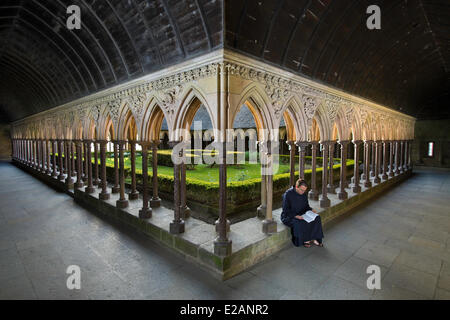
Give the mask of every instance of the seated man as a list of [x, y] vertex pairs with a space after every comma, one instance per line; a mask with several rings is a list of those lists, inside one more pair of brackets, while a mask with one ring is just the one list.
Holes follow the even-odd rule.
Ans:
[[295, 184], [283, 194], [283, 200], [281, 218], [282, 222], [291, 228], [292, 241], [295, 246], [300, 246], [301, 243], [306, 247], [310, 247], [310, 241], [312, 240], [315, 245], [323, 247], [322, 240], [323, 236], [322, 227], [320, 216], [317, 216], [314, 221], [309, 223], [304, 220], [302, 216], [306, 211], [311, 210], [316, 213], [318, 213], [309, 206], [308, 199], [306, 192], [308, 186], [305, 180], [298, 179]]

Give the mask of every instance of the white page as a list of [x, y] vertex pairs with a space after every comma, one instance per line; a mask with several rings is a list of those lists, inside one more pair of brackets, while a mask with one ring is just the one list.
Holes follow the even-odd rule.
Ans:
[[310, 223], [310, 222], [315, 220], [315, 218], [319, 215], [315, 213], [314, 212], [310, 210], [308, 211], [303, 215], [302, 216], [304, 220], [308, 223]]

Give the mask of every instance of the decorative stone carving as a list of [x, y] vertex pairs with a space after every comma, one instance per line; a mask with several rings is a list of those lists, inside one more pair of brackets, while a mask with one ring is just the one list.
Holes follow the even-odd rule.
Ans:
[[161, 96], [162, 105], [163, 109], [170, 115], [173, 115], [175, 111], [175, 104], [179, 99], [179, 95], [183, 88], [181, 85], [178, 85], [166, 91], [162, 92], [162, 98]]

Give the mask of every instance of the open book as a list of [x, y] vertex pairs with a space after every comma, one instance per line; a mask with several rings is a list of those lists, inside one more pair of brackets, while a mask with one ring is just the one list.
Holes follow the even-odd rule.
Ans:
[[315, 213], [314, 212], [310, 210], [308, 211], [304, 214], [302, 216], [304, 220], [308, 223], [309, 223], [315, 220], [315, 218], [319, 215]]

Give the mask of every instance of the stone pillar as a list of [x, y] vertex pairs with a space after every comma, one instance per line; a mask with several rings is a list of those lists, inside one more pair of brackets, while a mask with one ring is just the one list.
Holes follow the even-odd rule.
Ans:
[[[180, 174], [181, 164], [174, 163], [174, 218], [169, 227], [170, 233], [177, 234], [184, 233], [185, 229], [185, 225], [184, 221], [181, 216], [180, 207], [181, 202], [180, 191]], [[171, 141], [170, 144], [173, 150], [181, 141]], [[179, 159], [183, 158], [183, 150], [181, 149], [178, 154]]]
[[346, 172], [347, 152], [347, 148], [349, 141], [339, 141], [339, 143], [341, 147], [341, 159], [340, 180], [340, 192], [338, 193], [338, 197], [340, 200], [344, 200], [348, 198], [348, 195], [345, 189], [346, 185], [346, 177], [347, 173]]
[[83, 143], [84, 159], [83, 171], [82, 180], [86, 183], [87, 183], [88, 177], [88, 165], [87, 148], [87, 144], [85, 143]]
[[69, 151], [71, 140], [67, 139], [63, 142], [65, 142], [65, 149], [64, 154], [65, 164], [67, 172], [67, 176], [65, 182], [67, 188], [69, 188], [73, 187], [73, 183], [74, 183], [72, 176], [72, 171], [71, 162], [70, 158]]
[[408, 170], [412, 170], [411, 157], [411, 152], [412, 144], [413, 140], [409, 140], [408, 146], [408, 150], [407, 163]]
[[289, 185], [292, 186], [295, 184], [295, 150], [294, 141], [286, 141], [286, 142], [288, 145], [289, 152], [290, 175]]
[[187, 205], [186, 192], [186, 160], [185, 151], [184, 153], [183, 162], [180, 166], [180, 214], [183, 220], [190, 217], [191, 210], [190, 209]]
[[145, 141], [141, 141], [140, 144], [142, 147], [142, 185], [143, 191], [142, 189], [143, 197], [143, 204], [142, 208], [139, 212], [139, 218], [145, 219], [147, 218], [151, 218], [152, 216], [152, 210], [148, 205], [148, 148], [150, 144], [150, 142]]
[[129, 141], [129, 142], [131, 154], [131, 190], [129, 194], [128, 195], [129, 200], [135, 200], [139, 198], [139, 193], [136, 189], [136, 151], [135, 153], [136, 145], [136, 141], [132, 140]]
[[372, 141], [370, 140], [366, 140], [364, 141], [365, 145], [365, 154], [366, 152], [365, 161], [366, 159], [365, 166], [365, 170], [366, 174], [365, 176], [364, 187], [368, 188], [372, 186], [372, 184], [370, 180], [370, 170], [369, 166], [371, 161], [370, 152]]
[[336, 192], [336, 187], [334, 184], [333, 170], [334, 160], [334, 155], [335, 143], [334, 141], [330, 141], [329, 148], [329, 167], [327, 191], [329, 193], [335, 194]]
[[63, 159], [63, 142], [62, 140], [58, 140], [58, 153], [59, 167], [59, 171], [58, 180], [64, 181], [64, 176]]
[[380, 162], [381, 149], [382, 145], [382, 141], [376, 140], [378, 141], [374, 141], [375, 147], [375, 159], [374, 178], [373, 182], [379, 184], [381, 181], [379, 176]]
[[296, 144], [298, 146], [299, 150], [299, 178], [304, 179], [305, 175], [304, 173], [305, 171], [305, 163], [306, 149], [309, 144], [309, 142], [305, 141], [297, 141]]
[[271, 233], [275, 233], [277, 230], [277, 224], [275, 220], [273, 220], [272, 212], [273, 190], [273, 170], [272, 147], [272, 141], [268, 140], [266, 143], [265, 151], [266, 155], [266, 168], [265, 172], [262, 172], [262, 176], [264, 176], [266, 181], [266, 213], [265, 218], [262, 223], [262, 232], [267, 234]]
[[390, 140], [389, 143], [389, 171], [388, 175], [389, 177], [393, 177], [394, 175], [394, 167], [393, 169], [394, 163], [393, 159], [394, 153], [394, 141]]
[[354, 175], [353, 180], [354, 182], [352, 190], [355, 193], [360, 193], [361, 191], [359, 173], [359, 156], [360, 154], [359, 147], [362, 142], [361, 140], [355, 140], [353, 141], [354, 147]]
[[51, 138], [52, 152], [52, 177], [56, 177], [58, 176], [56, 168], [57, 168], [56, 161], [56, 155], [57, 151], [56, 144], [56, 140], [52, 139]]
[[404, 150], [404, 142], [402, 139], [400, 142], [400, 148], [399, 165], [399, 169], [401, 174], [402, 174], [404, 170], [403, 166]]
[[318, 201], [319, 197], [319, 194], [317, 188], [316, 171], [317, 151], [318, 142], [316, 141], [312, 141], [311, 144], [312, 158], [311, 179], [311, 187], [309, 193], [309, 198], [312, 200]]
[[323, 141], [321, 142], [322, 148], [323, 165], [322, 172], [322, 193], [320, 199], [320, 207], [325, 208], [330, 206], [330, 201], [328, 197], [327, 196], [327, 185], [328, 177], [327, 173], [328, 173], [327, 167], [328, 163], [328, 156], [329, 146], [330, 146], [332, 142], [330, 141]]
[[112, 189], [112, 193], [118, 193], [120, 192], [119, 179], [119, 174], [118, 155], [118, 145], [117, 141], [113, 141], [114, 153], [114, 185]]
[[70, 146], [70, 153], [72, 164], [72, 177], [75, 177], [76, 175], [76, 170], [75, 172], [76, 165], [75, 156], [74, 143], [75, 142], [71, 141]]
[[86, 157], [87, 159], [87, 177], [88, 175], [87, 183], [87, 187], [85, 188], [85, 192], [90, 194], [95, 192], [95, 189], [93, 185], [92, 165], [91, 148], [92, 140], [85, 140], [86, 149], [87, 153]]
[[[261, 204], [257, 209], [257, 216], [260, 217], [265, 217], [266, 215], [267, 202], [266, 191], [266, 180], [264, 176], [261, 176]], [[259, 151], [260, 157], [260, 162], [263, 163], [263, 159], [261, 158], [265, 157], [264, 152], [262, 152], [263, 147], [264, 149], [263, 143], [261, 140], [259, 143], [260, 153]]]
[[387, 165], [388, 151], [388, 144], [389, 142], [385, 140], [383, 140], [383, 173], [382, 178], [383, 180], [387, 180], [388, 178], [388, 172], [387, 168], [388, 164]]
[[94, 176], [93, 185], [101, 187], [100, 186], [99, 174], [98, 157], [98, 142], [96, 141], [94, 141]]
[[119, 193], [120, 191], [120, 196], [119, 200], [116, 201], [116, 207], [119, 208], [124, 208], [128, 207], [128, 201], [125, 197], [125, 190], [124, 161], [124, 146], [126, 142], [124, 141], [117, 141], [117, 142], [119, 149], [120, 174], [120, 188]]
[[219, 155], [221, 158], [219, 165], [219, 218], [216, 222], [216, 231], [218, 235], [214, 242], [214, 254], [221, 256], [226, 256], [231, 254], [232, 245], [232, 241], [227, 237], [227, 231], [229, 231], [229, 222], [226, 217], [227, 182], [226, 161], [226, 144], [225, 141], [222, 145], [222, 149]]
[[108, 142], [107, 140], [101, 140], [99, 141], [98, 141], [100, 148], [101, 168], [101, 184], [102, 190], [100, 194], [99, 195], [99, 199], [102, 200], [106, 200], [110, 198], [110, 195], [107, 189], [107, 185], [106, 166], [106, 146]]
[[399, 157], [400, 149], [399, 151], [400, 145], [398, 140], [396, 140], [395, 143], [395, 159], [394, 157], [395, 167], [394, 174], [397, 175], [400, 173], [399, 168]]
[[47, 138], [45, 141], [45, 146], [46, 164], [46, 169], [45, 173], [48, 175], [51, 174], [50, 163], [50, 158], [49, 145], [49, 141]]
[[160, 207], [161, 201], [158, 194], [158, 175], [157, 171], [158, 163], [158, 147], [159, 141], [153, 141], [152, 146], [152, 185], [153, 193], [152, 198], [150, 201], [150, 205], [153, 209], [154, 208]]
[[81, 177], [82, 158], [82, 141], [80, 140], [75, 140], [76, 150], [76, 167], [77, 179], [75, 185], [76, 188], [81, 188], [85, 185], [84, 184]]
[[371, 155], [370, 172], [370, 177], [375, 177], [375, 173], [376, 159], [376, 143], [374, 140], [371, 144]]

